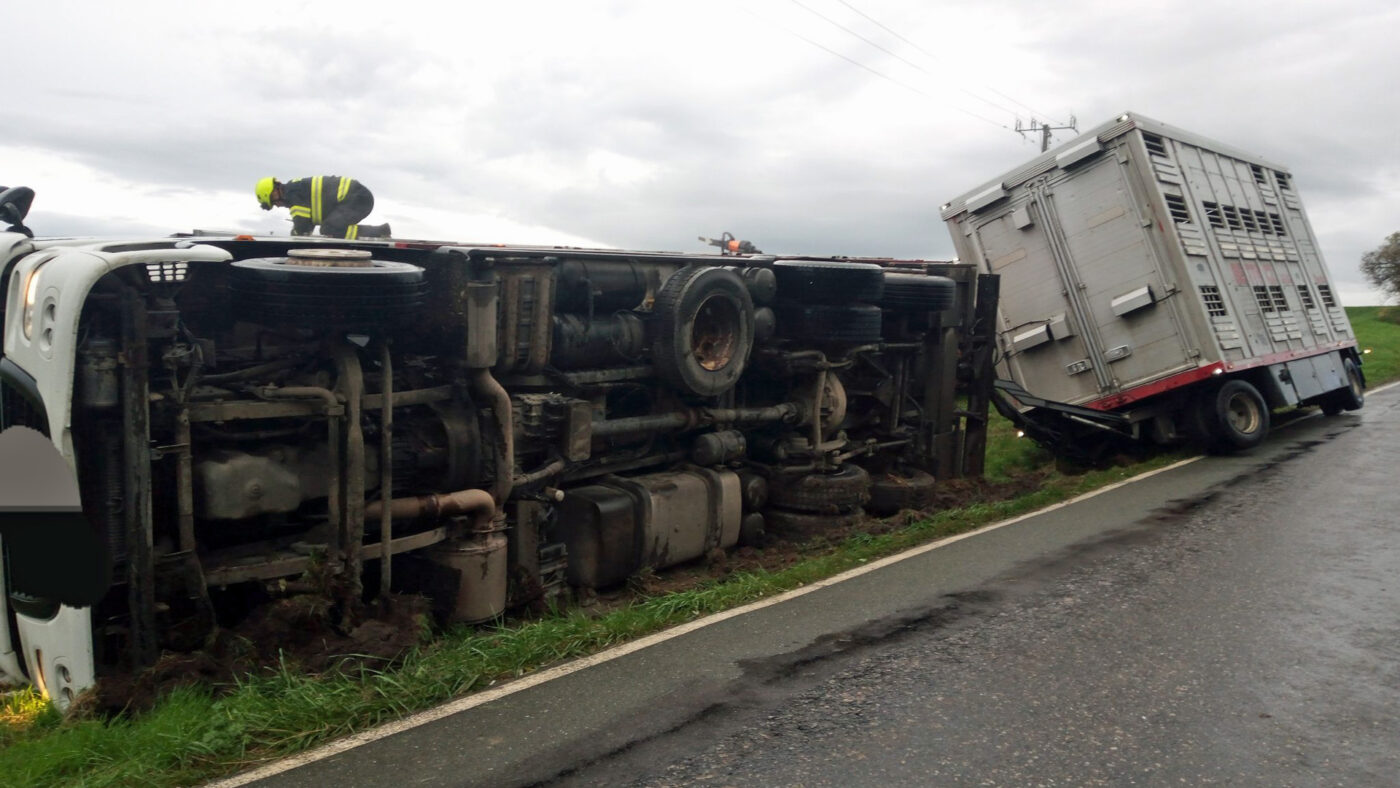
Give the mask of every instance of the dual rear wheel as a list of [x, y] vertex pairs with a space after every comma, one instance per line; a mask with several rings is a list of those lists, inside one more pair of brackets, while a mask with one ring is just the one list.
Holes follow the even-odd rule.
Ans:
[[1212, 452], [1227, 453], [1246, 450], [1259, 445], [1267, 436], [1270, 426], [1270, 410], [1262, 395], [1253, 385], [1243, 379], [1233, 379], [1219, 383], [1207, 384], [1187, 406], [1187, 415], [1191, 433]]

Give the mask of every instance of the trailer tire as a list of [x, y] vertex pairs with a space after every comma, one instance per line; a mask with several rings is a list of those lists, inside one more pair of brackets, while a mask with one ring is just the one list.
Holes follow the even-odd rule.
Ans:
[[740, 276], [731, 270], [719, 267], [694, 266], [680, 269], [668, 279], [657, 296], [653, 312], [652, 359], [658, 374], [664, 381], [690, 394], [707, 397], [722, 394], [732, 388], [741, 376], [753, 346], [755, 331], [753, 301]]
[[781, 477], [770, 480], [768, 494], [768, 503], [773, 506], [792, 511], [812, 514], [842, 514], [857, 510], [870, 499], [870, 476], [863, 468], [849, 463], [844, 463], [831, 473], [809, 473], [797, 476]]
[[1218, 453], [1230, 453], [1254, 448], [1266, 439], [1270, 424], [1270, 411], [1263, 397], [1254, 386], [1243, 380], [1229, 380], [1202, 393], [1197, 405], [1198, 428], [1203, 432], [1209, 450]]
[[777, 295], [780, 301], [799, 304], [816, 304], [839, 305], [861, 302], [878, 302], [883, 292], [885, 281], [884, 269], [877, 264], [839, 261], [810, 261], [782, 260], [774, 263], [772, 269], [777, 278]]
[[1360, 371], [1354, 362], [1350, 359], [1344, 359], [1344, 370], [1347, 381], [1347, 386], [1324, 395], [1320, 403], [1321, 408], [1326, 415], [1330, 416], [1335, 415], [1343, 411], [1353, 411], [1361, 409], [1364, 404], [1364, 385]]

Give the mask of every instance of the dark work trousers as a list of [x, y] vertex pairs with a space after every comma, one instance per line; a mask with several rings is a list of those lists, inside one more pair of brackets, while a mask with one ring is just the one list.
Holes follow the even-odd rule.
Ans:
[[320, 227], [320, 234], [324, 236], [352, 239], [363, 237], [374, 237], [379, 234], [380, 226], [357, 224], [369, 215], [373, 208], [374, 202], [372, 194], [366, 189], [356, 189], [343, 201], [339, 203], [327, 213]]

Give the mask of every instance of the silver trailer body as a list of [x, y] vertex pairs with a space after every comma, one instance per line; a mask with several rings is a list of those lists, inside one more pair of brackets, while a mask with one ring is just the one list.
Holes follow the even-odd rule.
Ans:
[[1355, 340], [1287, 168], [1136, 114], [1127, 113], [946, 204], [942, 210], [960, 258], [1002, 278], [997, 333], [1002, 374], [1038, 397], [1108, 412], [1211, 378], [1247, 376], [1272, 408], [1312, 401], [1348, 385], [1346, 361], [1354, 356]]

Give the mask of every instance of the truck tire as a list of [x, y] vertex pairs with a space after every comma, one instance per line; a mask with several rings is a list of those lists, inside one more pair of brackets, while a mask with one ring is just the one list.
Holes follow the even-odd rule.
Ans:
[[1320, 403], [1321, 408], [1326, 415], [1330, 416], [1335, 415], [1343, 411], [1352, 411], [1362, 409], [1364, 402], [1364, 384], [1359, 370], [1351, 359], [1345, 359], [1344, 364], [1344, 370], [1347, 381], [1347, 386], [1324, 395]]
[[883, 292], [885, 282], [884, 269], [876, 264], [838, 261], [812, 261], [784, 260], [774, 263], [772, 269], [777, 278], [777, 295], [780, 301], [797, 304], [816, 304], [839, 305], [861, 302], [877, 303]]
[[884, 276], [884, 292], [878, 303], [882, 307], [893, 310], [908, 312], [933, 312], [945, 310], [953, 306], [956, 292], [956, 283], [948, 277], [886, 272]]
[[1258, 446], [1267, 436], [1270, 424], [1270, 412], [1264, 399], [1255, 387], [1243, 380], [1235, 379], [1203, 391], [1197, 402], [1197, 429], [1202, 432], [1209, 450], [1218, 453], [1228, 453], [1245, 450]]
[[865, 512], [860, 508], [841, 514], [818, 514], [771, 509], [764, 513], [767, 534], [783, 538], [800, 540], [815, 537], [834, 529], [856, 525], [865, 517]]
[[890, 516], [907, 509], [921, 510], [931, 505], [934, 501], [935, 479], [932, 475], [920, 470], [916, 469], [904, 472], [893, 471], [879, 474], [872, 477], [869, 502], [863, 507], [872, 514], [879, 516]]
[[230, 264], [229, 288], [234, 300], [253, 320], [261, 323], [319, 328], [334, 327], [369, 328], [403, 321], [419, 313], [426, 300], [427, 284], [423, 268], [406, 263], [380, 260], [368, 260], [354, 267], [320, 265], [289, 256], [285, 258], [258, 258], [235, 261]]
[[755, 334], [753, 301], [740, 276], [731, 270], [719, 267], [691, 266], [677, 271], [666, 282], [657, 296], [652, 315], [652, 359], [658, 374], [664, 381], [689, 394], [706, 397], [719, 395], [731, 389], [741, 376], [751, 352]]
[[768, 494], [768, 504], [785, 510], [813, 514], [842, 514], [857, 510], [870, 499], [870, 476], [864, 469], [849, 463], [844, 463], [832, 473], [809, 473], [793, 477], [770, 479]]
[[879, 307], [872, 304], [827, 305], [819, 304], [780, 304], [777, 311], [777, 327], [780, 335], [819, 343], [845, 344], [860, 345], [880, 342], [882, 337], [883, 313]]

